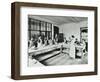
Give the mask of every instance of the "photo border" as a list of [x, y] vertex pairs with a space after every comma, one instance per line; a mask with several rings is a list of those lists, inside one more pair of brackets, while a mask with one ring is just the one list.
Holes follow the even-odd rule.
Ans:
[[[39, 3], [35, 3], [19, 2], [15, 2], [11, 4], [11, 78], [16, 80], [29, 79], [47, 78], [63, 77], [76, 76], [92, 75], [97, 75], [97, 60], [98, 56], [97, 55], [98, 50], [97, 46], [98, 40], [97, 30], [98, 32], [97, 25], [97, 7], [85, 6], [68, 5], [49, 4]], [[94, 56], [95, 54], [94, 59], [94, 72], [85, 72], [69, 73], [65, 73], [51, 74], [35, 75], [20, 75], [20, 33], [21, 35], [20, 30], [20, 8], [22, 7], [33, 7], [33, 8], [35, 7], [42, 8], [40, 7], [45, 8], [50, 8], [65, 9], [70, 9], [83, 10], [94, 11]]]

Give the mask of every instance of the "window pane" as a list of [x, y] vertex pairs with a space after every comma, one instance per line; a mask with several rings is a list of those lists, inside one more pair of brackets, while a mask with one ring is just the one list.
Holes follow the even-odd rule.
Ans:
[[41, 30], [43, 30], [43, 22], [41, 22]]
[[47, 31], [49, 31], [49, 24], [47, 22]]
[[36, 30], [39, 30], [39, 21], [37, 19], [36, 24]]
[[41, 22], [41, 31], [45, 31], [45, 22]]
[[42, 20], [32, 19], [32, 18], [28, 20], [30, 20], [29, 23], [30, 21], [29, 26], [30, 30], [29, 28], [30, 32], [29, 30], [29, 40], [32, 36], [35, 40], [38, 36], [42, 35], [41, 36], [42, 38], [47, 37], [49, 38], [47, 39], [52, 38], [52, 31], [51, 27], [52, 29], [52, 24], [47, 22], [41, 21]]

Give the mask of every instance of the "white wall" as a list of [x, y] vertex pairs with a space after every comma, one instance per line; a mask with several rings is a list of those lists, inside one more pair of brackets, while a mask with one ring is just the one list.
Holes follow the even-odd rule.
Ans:
[[[75, 5], [92, 6], [97, 6], [99, 7], [98, 10], [99, 10], [98, 15], [98, 22], [100, 22], [100, 4], [100, 0], [1, 0], [0, 3], [0, 11], [1, 9], [0, 16], [0, 82], [16, 82], [15, 80], [10, 79], [11, 63], [11, 2], [18, 1], [32, 2], [43, 3], [61, 4]], [[100, 82], [100, 63], [98, 64], [99, 66], [98, 65], [99, 69], [98, 67], [99, 71], [99, 75], [87, 76], [71, 77], [58, 78], [46, 79], [30, 80], [17, 81], [20, 82], [91, 82], [89, 81], [94, 82]], [[100, 62], [100, 50], [98, 50], [99, 55], [98, 56], [98, 60], [99, 58], [98, 62]], [[100, 28], [98, 28], [98, 33], [100, 36]], [[98, 43], [98, 49], [100, 49], [100, 43]], [[100, 42], [100, 37], [98, 37], [98, 42]], [[100, 27], [100, 24], [98, 24], [98, 27]]]
[[59, 26], [59, 32], [64, 33], [64, 38], [65, 36], [67, 40], [71, 35], [74, 35], [76, 39], [77, 37], [79, 41], [80, 39], [80, 28], [83, 27], [89, 27], [87, 25], [87, 21], [81, 21], [83, 22], [71, 23], [67, 23], [66, 25], [66, 23]]

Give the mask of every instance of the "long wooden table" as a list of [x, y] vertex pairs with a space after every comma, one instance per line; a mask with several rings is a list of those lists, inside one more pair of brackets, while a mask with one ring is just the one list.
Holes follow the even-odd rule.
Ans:
[[42, 46], [39, 48], [35, 50], [32, 46], [28, 51], [29, 54], [33, 54], [35, 56], [39, 54], [41, 54], [46, 53], [52, 51], [56, 49], [60, 49], [62, 47], [60, 46], [64, 44], [61, 43], [54, 45]]

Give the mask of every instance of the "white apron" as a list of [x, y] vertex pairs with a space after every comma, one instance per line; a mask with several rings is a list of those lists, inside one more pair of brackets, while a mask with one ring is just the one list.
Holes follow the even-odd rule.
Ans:
[[74, 45], [75, 40], [74, 38], [71, 42], [70, 47], [70, 52], [69, 53], [70, 57], [74, 58], [75, 60], [75, 43]]

